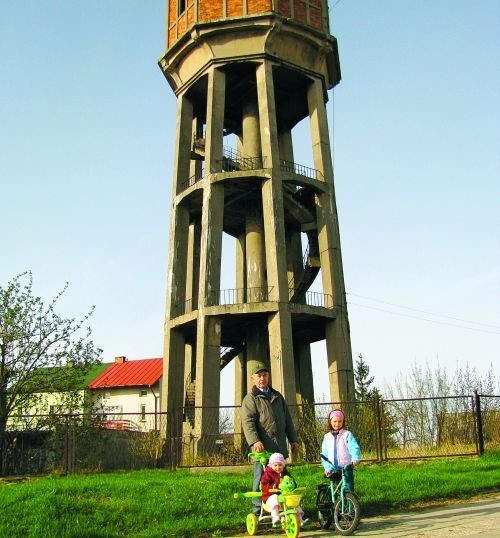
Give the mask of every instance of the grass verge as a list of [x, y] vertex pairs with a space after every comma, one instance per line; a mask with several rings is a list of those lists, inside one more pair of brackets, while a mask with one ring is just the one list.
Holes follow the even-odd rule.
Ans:
[[[157, 538], [191, 538], [228, 536], [245, 532], [245, 516], [251, 509], [250, 500], [233, 500], [233, 493], [247, 491], [251, 483], [251, 467], [245, 467], [242, 471], [193, 473], [185, 469], [176, 471], [154, 470], [89, 475], [51, 476], [15, 482], [0, 482], [0, 536], [79, 538], [113, 538], [118, 537]], [[360, 464], [355, 473], [356, 491], [360, 498], [363, 517], [385, 514], [397, 510], [453, 500], [462, 500], [481, 494], [500, 491], [500, 451], [487, 453], [480, 458], [470, 457], [376, 464]], [[321, 465], [306, 465], [289, 468], [299, 484], [306, 487], [302, 505], [308, 517], [316, 518], [315, 499], [316, 485], [323, 481]]]

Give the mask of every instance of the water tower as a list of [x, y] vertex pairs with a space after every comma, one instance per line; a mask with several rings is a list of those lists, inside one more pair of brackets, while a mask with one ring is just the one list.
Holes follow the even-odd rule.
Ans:
[[[239, 405], [249, 386], [251, 366], [258, 360], [269, 363], [272, 385], [280, 390], [289, 404], [314, 402], [311, 343], [325, 340], [326, 356], [313, 359], [327, 361], [331, 401], [340, 402], [354, 400], [354, 381], [326, 105], [328, 91], [341, 80], [336, 39], [330, 35], [327, 0], [167, 0], [167, 49], [159, 64], [177, 99], [177, 108], [169, 246], [168, 278], [164, 335], [164, 364], [162, 410], [167, 412], [167, 439], [195, 438], [194, 452], [211, 451], [218, 425], [222, 369], [234, 360], [234, 401]], [[293, 128], [304, 119], [309, 122], [310, 141], [294, 140], [310, 146], [311, 163], [295, 163]], [[316, 278], [322, 292], [309, 290]], [[230, 287], [224, 281], [229, 273], [232, 279]], [[227, 244], [232, 255], [222, 255]]]

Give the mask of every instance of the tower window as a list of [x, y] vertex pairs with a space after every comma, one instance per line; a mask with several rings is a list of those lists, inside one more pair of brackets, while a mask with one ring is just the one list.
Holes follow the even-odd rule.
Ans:
[[178, 0], [178, 15], [181, 15], [186, 9], [186, 0]]

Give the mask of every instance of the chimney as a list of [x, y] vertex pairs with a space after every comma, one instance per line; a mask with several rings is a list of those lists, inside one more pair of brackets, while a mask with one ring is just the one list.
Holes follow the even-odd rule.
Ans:
[[127, 361], [127, 360], [126, 356], [115, 356], [114, 361], [116, 363], [123, 363]]

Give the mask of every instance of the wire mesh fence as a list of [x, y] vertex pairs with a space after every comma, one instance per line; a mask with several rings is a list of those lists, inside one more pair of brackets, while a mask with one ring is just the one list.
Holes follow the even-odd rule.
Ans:
[[[247, 454], [249, 450], [242, 433], [240, 407], [206, 407], [187, 406], [179, 409], [181, 430], [166, 438], [167, 413], [125, 413], [111, 418], [100, 415], [84, 414], [43, 415], [18, 418], [7, 430], [2, 441], [2, 475], [42, 474], [56, 471], [72, 472], [183, 466], [208, 466], [243, 465], [248, 463]], [[334, 407], [342, 407], [346, 415], [345, 427], [353, 432], [361, 447], [363, 461], [380, 461], [400, 459], [471, 455], [500, 448], [500, 396], [482, 395], [472, 395], [391, 400], [373, 399], [342, 404], [320, 403], [289, 406], [301, 440], [298, 454], [294, 457], [296, 462], [319, 463], [320, 446], [327, 427], [328, 412]]]

